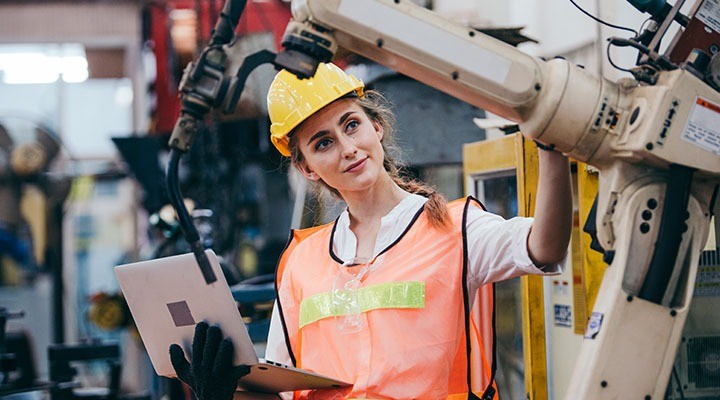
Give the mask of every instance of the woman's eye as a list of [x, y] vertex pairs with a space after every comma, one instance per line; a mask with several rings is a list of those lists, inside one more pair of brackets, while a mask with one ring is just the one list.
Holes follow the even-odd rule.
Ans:
[[329, 138], [322, 138], [316, 142], [315, 147], [316, 150], [322, 150], [328, 147], [332, 142]]
[[350, 131], [354, 130], [359, 126], [359, 122], [355, 120], [349, 120], [346, 126], [346, 131]]

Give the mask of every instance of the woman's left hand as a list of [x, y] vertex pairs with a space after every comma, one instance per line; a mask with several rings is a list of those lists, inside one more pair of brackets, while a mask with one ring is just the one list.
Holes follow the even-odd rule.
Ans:
[[192, 346], [192, 363], [188, 362], [182, 348], [176, 344], [172, 344], [169, 349], [171, 361], [179, 379], [190, 386], [198, 400], [232, 400], [237, 387], [237, 380], [251, 372], [247, 365], [233, 366], [234, 346], [230, 338], [223, 338], [220, 328], [216, 326], [210, 326], [204, 321], [196, 325]]

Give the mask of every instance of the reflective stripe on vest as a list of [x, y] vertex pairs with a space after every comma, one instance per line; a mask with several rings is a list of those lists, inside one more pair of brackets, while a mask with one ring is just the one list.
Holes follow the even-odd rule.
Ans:
[[[492, 325], [492, 315], [470, 313], [465, 286], [466, 261], [463, 223], [465, 208], [476, 206], [469, 201], [451, 202], [448, 207], [451, 220], [451, 231], [439, 231], [431, 226], [424, 213], [420, 213], [404, 234], [370, 264], [375, 263], [354, 292], [361, 329], [348, 334], [337, 327], [344, 318], [329, 318], [348, 314], [334, 300], [332, 293], [336, 276], [347, 269], [330, 250], [334, 225], [328, 225], [308, 231], [296, 231], [278, 266], [277, 276], [278, 304], [289, 350], [296, 366], [352, 383], [354, 388], [314, 392], [297, 392], [294, 398], [468, 398], [469, 382], [479, 396], [490, 383], [493, 350], [492, 339], [478, 336], [478, 325]], [[482, 348], [485, 341], [491, 346], [487, 349]], [[472, 374], [467, 368], [472, 361]]]
[[[402, 308], [425, 308], [425, 284], [421, 282], [390, 282], [357, 289], [357, 307], [361, 313], [379, 309]], [[349, 314], [348, 307], [339, 306], [333, 298], [333, 292], [326, 292], [317, 294], [303, 300], [300, 307], [299, 327], [302, 328], [306, 325], [328, 317], [340, 316]], [[347, 291], [340, 291], [344, 296], [335, 296], [345, 302], [350, 295]]]

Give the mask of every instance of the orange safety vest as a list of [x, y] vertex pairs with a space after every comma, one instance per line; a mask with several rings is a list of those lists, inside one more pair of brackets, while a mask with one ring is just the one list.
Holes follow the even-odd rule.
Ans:
[[[483, 206], [476, 200], [469, 198], [448, 203], [452, 231], [441, 231], [432, 227], [421, 208], [403, 235], [368, 264], [369, 270], [353, 291], [333, 294], [333, 287], [338, 288], [338, 275], [366, 266], [346, 267], [332, 251], [333, 224], [293, 231], [289, 242], [279, 261], [277, 273], [278, 306], [291, 359], [296, 366], [355, 384], [351, 389], [295, 392], [295, 399], [380, 398], [407, 399], [497, 399], [497, 392], [494, 381], [495, 363], [493, 285], [482, 286], [474, 304], [469, 304], [467, 281], [467, 245], [464, 231], [467, 208]], [[347, 333], [340, 330], [346, 308], [336, 306], [343, 293], [351, 293], [357, 307], [354, 316], [362, 325], [358, 332]], [[479, 308], [493, 311], [480, 313]]]

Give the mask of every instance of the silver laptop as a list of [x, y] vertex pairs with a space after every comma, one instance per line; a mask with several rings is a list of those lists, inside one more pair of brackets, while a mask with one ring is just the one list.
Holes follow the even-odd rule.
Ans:
[[114, 270], [154, 369], [159, 376], [177, 377], [169, 356], [169, 348], [172, 343], [180, 344], [189, 356], [196, 323], [204, 320], [210, 324], [217, 324], [222, 330], [224, 335], [231, 338], [236, 350], [234, 361], [235, 365], [250, 365], [251, 372], [239, 380], [238, 387], [243, 390], [268, 393], [274, 393], [298, 390], [347, 387], [348, 383], [267, 360], [258, 359], [239, 310], [221, 270], [217, 257], [211, 250], [205, 250], [217, 278], [216, 282], [209, 285], [205, 283], [203, 276], [192, 253], [117, 266]]

